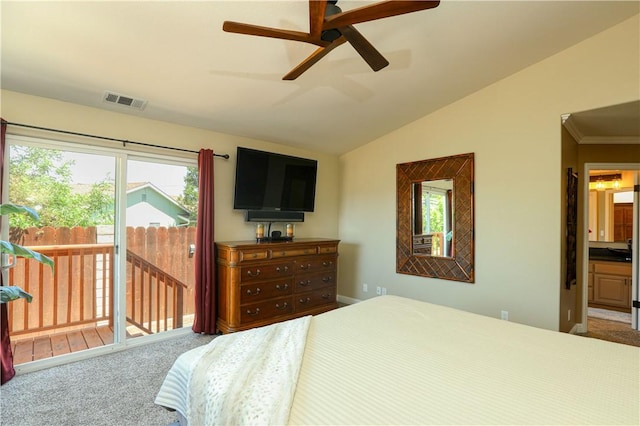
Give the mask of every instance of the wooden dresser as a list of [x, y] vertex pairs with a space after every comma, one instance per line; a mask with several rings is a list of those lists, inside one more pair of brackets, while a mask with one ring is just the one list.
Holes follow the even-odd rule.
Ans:
[[336, 308], [337, 266], [339, 240], [312, 238], [301, 238], [286, 242], [273, 242], [237, 241], [216, 243], [218, 314], [217, 329], [224, 333], [238, 331], [261, 326], [310, 314], [316, 314]]

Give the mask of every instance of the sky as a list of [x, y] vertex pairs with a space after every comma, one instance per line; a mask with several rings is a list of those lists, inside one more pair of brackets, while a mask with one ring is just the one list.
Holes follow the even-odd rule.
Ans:
[[[128, 182], [150, 182], [167, 194], [173, 196], [182, 194], [184, 187], [184, 177], [186, 174], [187, 168], [183, 166], [176, 166], [158, 163], [142, 162], [129, 160], [128, 165], [127, 178]], [[65, 152], [63, 157], [76, 163], [71, 167], [72, 173], [72, 183], [78, 183], [91, 184], [107, 179], [112, 181], [115, 176], [115, 159], [111, 157], [89, 154]]]

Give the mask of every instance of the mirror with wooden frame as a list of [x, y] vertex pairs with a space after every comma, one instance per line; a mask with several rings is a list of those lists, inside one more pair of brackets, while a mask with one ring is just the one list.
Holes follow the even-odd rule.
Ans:
[[406, 274], [474, 283], [474, 153], [453, 156], [400, 164], [397, 165], [397, 203], [396, 272]]

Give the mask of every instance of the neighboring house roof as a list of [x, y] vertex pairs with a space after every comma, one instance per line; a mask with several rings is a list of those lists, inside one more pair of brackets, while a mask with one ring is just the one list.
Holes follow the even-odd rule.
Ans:
[[[130, 182], [126, 184], [127, 206], [127, 211], [133, 211], [132, 207], [141, 203], [149, 203], [153, 208], [142, 210], [136, 209], [137, 214], [143, 214], [155, 216], [143, 221], [137, 220], [138, 223], [149, 223], [166, 222], [166, 219], [161, 221], [160, 217], [171, 217], [175, 223], [171, 226], [176, 226], [187, 225], [193, 221], [191, 212], [173, 197], [166, 193], [150, 182]], [[72, 192], [80, 194], [85, 194], [89, 193], [93, 185], [91, 184], [74, 184], [72, 187]], [[135, 197], [141, 193], [145, 193], [146, 196]]]
[[[154, 207], [155, 210], [146, 210], [146, 214], [150, 214], [154, 211], [161, 217], [164, 217], [160, 212], [167, 216], [173, 218], [175, 226], [186, 225], [190, 223], [191, 212], [166, 193], [150, 182], [143, 182], [139, 183], [127, 183], [127, 210], [136, 205], [142, 203], [146, 203]], [[148, 222], [159, 222], [163, 225], [171, 225], [162, 222], [161, 220], [153, 221], [150, 217]], [[140, 193], [140, 197], [136, 196]]]

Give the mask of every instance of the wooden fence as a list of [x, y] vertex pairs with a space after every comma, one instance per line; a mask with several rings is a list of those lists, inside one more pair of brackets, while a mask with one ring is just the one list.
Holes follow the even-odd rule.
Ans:
[[[28, 228], [21, 236], [11, 232], [14, 241], [51, 257], [55, 260], [55, 273], [51, 274], [49, 268], [36, 262], [20, 259], [16, 267], [10, 270], [10, 283], [21, 286], [34, 295], [34, 302], [29, 304], [19, 301], [10, 304], [10, 327], [13, 334], [29, 333], [104, 321], [111, 321], [113, 236], [108, 227], [87, 227], [59, 228]], [[182, 316], [194, 313], [194, 260], [191, 246], [195, 244], [195, 228], [141, 228], [127, 228], [127, 319], [147, 332], [156, 332], [182, 326]]]

